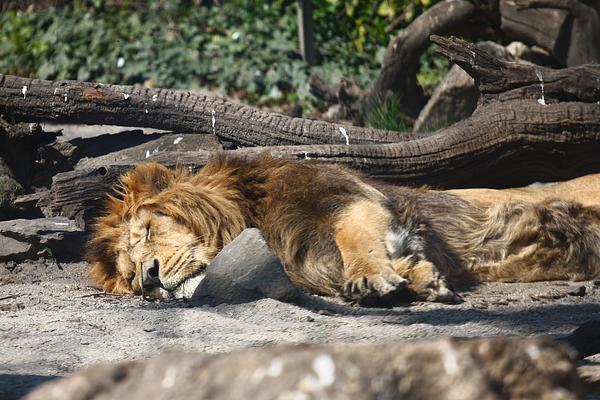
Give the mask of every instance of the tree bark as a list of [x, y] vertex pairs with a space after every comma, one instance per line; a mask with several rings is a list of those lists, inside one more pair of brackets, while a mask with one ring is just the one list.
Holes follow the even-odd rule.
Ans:
[[[333, 144], [287, 146], [239, 149], [225, 152], [240, 157], [253, 158], [266, 151], [274, 156], [344, 164], [362, 171], [371, 176], [399, 184], [416, 186], [425, 184], [439, 188], [522, 186], [535, 181], [556, 181], [600, 170], [600, 108], [596, 102], [600, 101], [600, 88], [595, 78], [600, 76], [600, 65], [590, 65], [557, 71], [541, 70], [549, 79], [542, 103], [540, 86], [536, 73], [540, 67], [499, 61], [475, 46], [458, 39], [433, 38], [443, 53], [467, 69], [482, 90], [482, 101], [473, 116], [431, 136], [395, 143], [339, 145]], [[98, 203], [110, 189], [120, 173], [139, 163], [143, 153], [138, 151], [119, 159], [90, 159], [78, 165], [77, 170], [55, 175], [51, 189], [40, 196], [38, 204], [47, 216], [59, 215], [86, 220], [99, 210]], [[143, 160], [160, 162], [170, 165], [181, 164], [196, 168], [204, 164], [211, 155], [209, 151], [192, 152], [158, 151]], [[244, 116], [238, 123], [244, 125]]]
[[178, 90], [154, 89], [130, 86], [97, 84], [85, 82], [40, 80], [0, 74], [0, 113], [10, 116], [13, 120], [30, 122], [47, 121], [62, 123], [106, 124], [124, 126], [149, 127], [180, 132], [192, 132], [214, 134], [224, 141], [231, 142], [239, 146], [258, 146], [327, 143], [346, 143], [346, 134], [350, 143], [392, 142], [411, 138], [403, 133], [356, 127], [292, 117], [263, 111], [216, 97]]
[[439, 46], [439, 52], [457, 64], [472, 76], [480, 94], [479, 99], [479, 107], [492, 103], [526, 99], [537, 100], [543, 103], [574, 102], [594, 103], [600, 99], [600, 64], [589, 64], [563, 69], [554, 69], [502, 60], [491, 56], [485, 51], [474, 45], [468, 45], [464, 42], [433, 35], [430, 39]]

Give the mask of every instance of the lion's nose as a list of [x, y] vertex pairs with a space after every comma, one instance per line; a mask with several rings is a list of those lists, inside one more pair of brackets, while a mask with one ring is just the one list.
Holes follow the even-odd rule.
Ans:
[[158, 259], [152, 259], [154, 260], [149, 260], [142, 263], [142, 286], [146, 289], [152, 289], [158, 287], [162, 287], [162, 284], [159, 278], [159, 273], [160, 263]]

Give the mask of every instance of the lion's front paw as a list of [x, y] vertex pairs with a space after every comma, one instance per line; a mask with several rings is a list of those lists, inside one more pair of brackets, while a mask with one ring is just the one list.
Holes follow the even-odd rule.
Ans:
[[409, 281], [395, 273], [378, 273], [366, 276], [362, 276], [346, 281], [344, 288], [344, 296], [348, 299], [361, 302], [367, 299], [374, 300], [378, 299], [386, 301], [395, 296], [398, 292], [406, 290]]

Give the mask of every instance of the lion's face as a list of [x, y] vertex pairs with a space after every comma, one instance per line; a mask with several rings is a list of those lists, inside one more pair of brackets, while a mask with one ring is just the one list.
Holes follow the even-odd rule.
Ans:
[[190, 278], [202, 275], [214, 252], [206, 247], [193, 232], [190, 228], [160, 211], [141, 208], [130, 220], [128, 224], [128, 245], [129, 249], [124, 256], [130, 260], [118, 260], [126, 264], [124, 269], [120, 264], [118, 269], [131, 279], [132, 290], [154, 298], [164, 298], [181, 297], [182, 285]]
[[149, 163], [138, 166], [121, 177], [121, 186], [117, 191], [118, 196], [108, 196], [105, 214], [96, 220], [88, 247], [88, 260], [92, 265], [90, 277], [107, 291], [115, 293], [136, 293], [158, 298], [189, 297], [194, 287], [202, 279], [205, 268], [223, 246], [235, 238], [245, 227], [245, 221], [236, 200], [237, 191], [220, 187], [214, 182], [223, 182], [229, 174], [222, 178], [212, 169], [207, 170], [205, 175], [199, 174], [193, 176], [181, 169], [171, 170], [158, 164]]

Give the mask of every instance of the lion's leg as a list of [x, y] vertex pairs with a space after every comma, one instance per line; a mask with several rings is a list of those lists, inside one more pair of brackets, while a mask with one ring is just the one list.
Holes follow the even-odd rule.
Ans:
[[344, 296], [351, 299], [358, 300], [373, 296], [380, 298], [385, 296], [392, 295], [398, 290], [406, 287], [407, 281], [394, 271], [385, 243], [385, 237], [390, 228], [392, 216], [386, 208], [374, 201], [362, 200], [351, 204], [338, 218], [335, 225], [335, 240], [342, 257], [346, 282], [344, 286]]
[[446, 279], [438, 270], [433, 263], [424, 259], [419, 260], [415, 262], [411, 256], [396, 260], [393, 265], [397, 273], [409, 280], [409, 290], [415, 294], [420, 299], [430, 301], [449, 303], [455, 303], [461, 301], [460, 297], [451, 289]]

